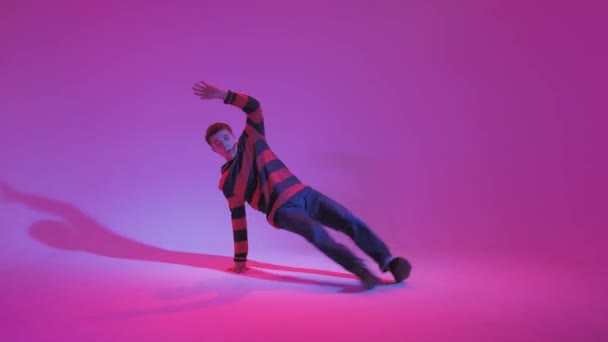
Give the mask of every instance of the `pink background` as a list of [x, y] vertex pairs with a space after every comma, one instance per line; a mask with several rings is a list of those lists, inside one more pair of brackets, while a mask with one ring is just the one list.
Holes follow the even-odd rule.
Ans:
[[[240, 132], [246, 120], [243, 113], [220, 102], [204, 102], [192, 95], [191, 86], [200, 80], [257, 97], [265, 110], [267, 136], [272, 148], [299, 178], [354, 210], [397, 252], [422, 268], [440, 260], [501, 260], [516, 268], [533, 262], [555, 270], [558, 277], [576, 279], [571, 291], [590, 296], [569, 309], [597, 318], [606, 297], [590, 291], [605, 286], [607, 201], [606, 82], [607, 77], [606, 12], [602, 2], [528, 1], [469, 1], [300, 2], [272, 1], [189, 1], [157, 3], [129, 1], [79, 2], [73, 1], [3, 2], [0, 11], [0, 180], [20, 191], [67, 203], [121, 236], [166, 250], [227, 256], [233, 254], [228, 210], [217, 185], [222, 161], [204, 142], [205, 127], [214, 121], [226, 121]], [[141, 283], [162, 265], [117, 259], [112, 262], [95, 255], [46, 246], [26, 232], [39, 219], [57, 219], [51, 213], [10, 203], [0, 205], [0, 289], [8, 335], [35, 339], [25, 331], [45, 331], [57, 304], [42, 305], [47, 295], [78, 302], [58, 279], [76, 279], [85, 274], [99, 286], [114, 272], [136, 272]], [[263, 262], [339, 270], [298, 237], [270, 228], [263, 216], [248, 209], [251, 258]], [[579, 333], [599, 334], [599, 322], [583, 321]], [[25, 284], [56, 281], [55, 293]], [[96, 241], [111, 250], [112, 238]], [[479, 274], [478, 287], [487, 280]]]

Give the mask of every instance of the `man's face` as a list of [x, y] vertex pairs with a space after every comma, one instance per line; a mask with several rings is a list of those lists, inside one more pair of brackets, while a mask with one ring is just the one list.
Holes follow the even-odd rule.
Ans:
[[223, 158], [227, 160], [233, 159], [236, 155], [237, 151], [237, 142], [233, 134], [228, 131], [224, 129], [219, 131], [210, 137], [210, 142], [212, 150]]

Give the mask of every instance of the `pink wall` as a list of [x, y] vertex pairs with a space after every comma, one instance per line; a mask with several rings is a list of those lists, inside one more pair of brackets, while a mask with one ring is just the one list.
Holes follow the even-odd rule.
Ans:
[[[160, 6], [144, 2], [85, 3], [65, 1], [26, 6], [16, 3], [2, 4], [0, 70], [0, 179], [15, 188], [70, 203], [119, 234], [162, 248], [227, 255], [232, 253], [229, 217], [225, 202], [217, 188], [221, 160], [210, 152], [203, 139], [205, 127], [216, 120], [226, 121], [240, 131], [245, 121], [242, 112], [219, 103], [203, 102], [192, 95], [191, 85], [199, 79], [256, 96], [265, 108], [268, 139], [280, 157], [303, 180], [352, 208], [384, 237], [395, 251], [408, 255], [459, 252], [475, 254], [492, 250], [531, 253], [598, 253], [605, 234], [607, 181], [605, 84], [607, 52], [602, 4], [568, 4], [552, 1], [382, 1], [375, 5], [318, 1], [287, 6], [285, 1], [192, 1]], [[0, 251], [4, 263], [44, 253], [23, 231], [33, 220], [49, 215], [15, 206], [0, 206], [0, 237], [10, 243]], [[299, 238], [277, 233], [250, 210], [252, 258], [261, 259], [310, 250]]]

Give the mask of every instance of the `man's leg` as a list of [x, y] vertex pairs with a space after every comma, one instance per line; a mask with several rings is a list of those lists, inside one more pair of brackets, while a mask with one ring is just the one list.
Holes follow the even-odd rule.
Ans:
[[381, 281], [371, 273], [367, 269], [362, 261], [343, 245], [333, 240], [324, 228], [307, 214], [301, 207], [292, 206], [288, 206], [277, 210], [276, 217], [277, 222], [282, 229], [295, 233], [303, 237], [332, 260], [340, 265], [345, 269], [354, 274], [362, 281], [364, 287], [371, 288], [378, 284]]
[[387, 246], [370, 228], [367, 224], [342, 205], [320, 192], [315, 190], [311, 190], [308, 200], [307, 211], [315, 220], [326, 226], [342, 232], [346, 234], [354, 241], [356, 245], [376, 262], [382, 272], [391, 271], [398, 282], [402, 281], [409, 276], [411, 270], [411, 266], [408, 261], [400, 257], [394, 257]]

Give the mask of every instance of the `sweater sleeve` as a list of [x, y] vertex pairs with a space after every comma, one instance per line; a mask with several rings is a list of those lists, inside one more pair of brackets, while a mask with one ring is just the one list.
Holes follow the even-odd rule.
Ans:
[[240, 261], [243, 262], [247, 260], [248, 250], [247, 221], [244, 201], [240, 200], [235, 197], [230, 197], [228, 200], [230, 210], [234, 245], [234, 262]]
[[247, 114], [247, 118], [245, 131], [251, 136], [258, 136], [263, 139], [265, 135], [264, 119], [262, 109], [260, 103], [254, 98], [248, 95], [231, 91], [229, 90], [227, 95], [223, 102], [226, 104], [232, 105], [240, 109]]

